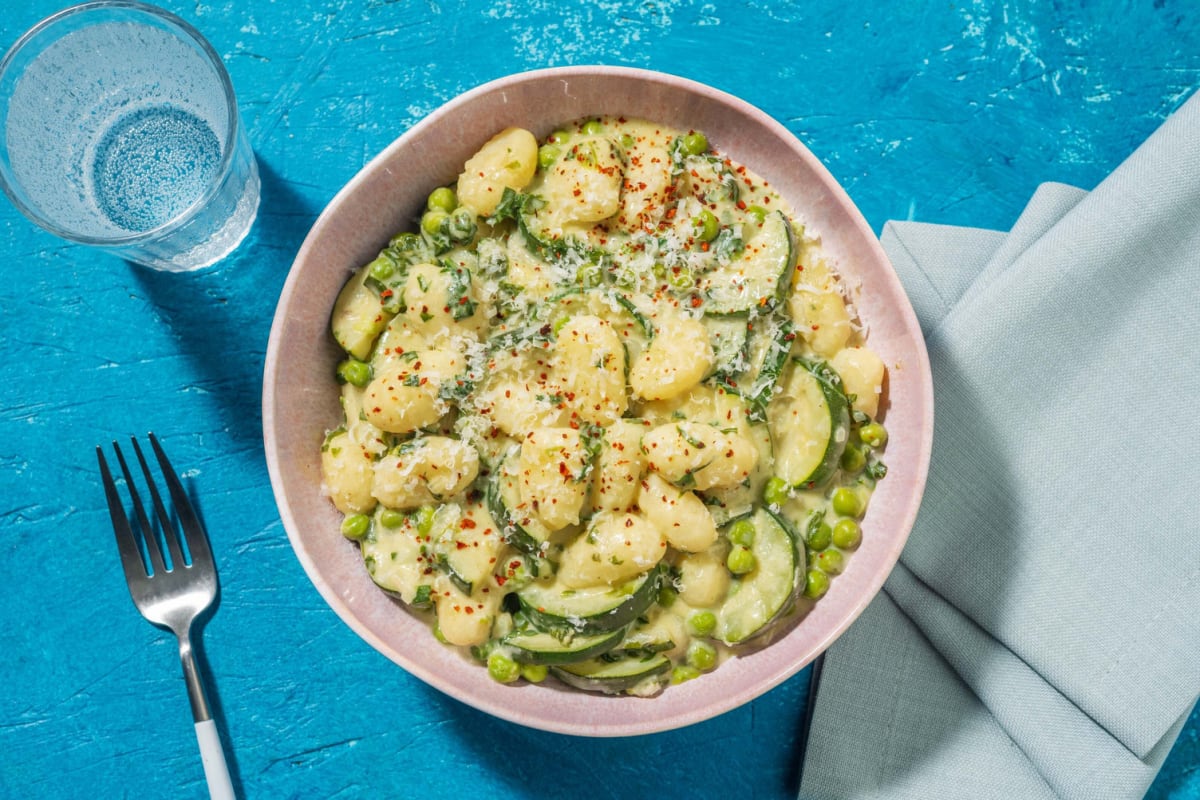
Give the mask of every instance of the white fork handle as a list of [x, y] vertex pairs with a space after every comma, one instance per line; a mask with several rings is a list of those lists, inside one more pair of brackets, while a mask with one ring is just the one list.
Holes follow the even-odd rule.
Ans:
[[213, 720], [209, 719], [194, 724], [211, 800], [236, 800], [218, 731]]

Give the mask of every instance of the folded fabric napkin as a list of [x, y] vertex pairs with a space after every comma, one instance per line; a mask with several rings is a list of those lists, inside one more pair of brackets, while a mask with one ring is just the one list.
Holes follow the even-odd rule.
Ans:
[[1135, 798], [1144, 795], [1200, 693], [1200, 515], [1197, 511], [1200, 372], [1200, 106], [1199, 94], [1172, 115], [1126, 162], [1090, 193], [1058, 184], [1043, 185], [1009, 234], [918, 223], [888, 222], [881, 240], [909, 293], [927, 339], [935, 386], [935, 440], [925, 498], [912, 535], [884, 591], [824, 657], [802, 774], [802, 799]]

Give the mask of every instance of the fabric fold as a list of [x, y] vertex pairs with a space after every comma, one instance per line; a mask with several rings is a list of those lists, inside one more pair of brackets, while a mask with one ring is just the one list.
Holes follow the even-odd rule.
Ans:
[[[881, 239], [914, 303], [928, 342], [937, 403], [933, 453], [925, 500], [908, 544], [879, 601], [888, 611], [865, 615], [829, 652], [817, 697], [802, 787], [804, 797], [1013, 797], [1000, 776], [1011, 769], [1014, 749], [1043, 784], [1020, 797], [1132, 798], [1143, 794], [1200, 693], [1200, 614], [1200, 528], [1190, 464], [1198, 427], [1191, 405], [1200, 392], [1200, 182], [1200, 98], [1192, 98], [1092, 193], [1057, 184], [1041, 186], [1009, 234], [908, 222], [889, 222]], [[945, 787], [945, 794], [884, 788], [846, 776], [895, 749], [901, 737], [920, 758], [906, 771], [903, 786]], [[887, 658], [889, 646], [943, 679], [890, 670], [892, 684], [856, 682], [846, 658]], [[959, 728], [906, 713], [904, 707], [964, 691], [977, 703], [954, 706], [965, 717]], [[835, 752], [855, 739], [865, 737], [879, 747], [853, 764], [839, 763]], [[970, 774], [995, 777], [997, 789], [954, 793], [954, 783]], [[931, 732], [953, 759], [911, 748]], [[835, 724], [829, 709], [858, 709], [854, 727]], [[906, 637], [880, 626], [904, 617]], [[975, 734], [993, 724], [1004, 740]], [[918, 727], [898, 731], [896, 719]], [[890, 700], [891, 719], [880, 716]]]

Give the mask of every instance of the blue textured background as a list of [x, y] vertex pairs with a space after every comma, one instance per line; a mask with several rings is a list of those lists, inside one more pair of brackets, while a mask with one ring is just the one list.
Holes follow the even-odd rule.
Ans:
[[[631, 740], [577, 740], [515, 727], [463, 706], [426, 687], [358, 640], [323, 604], [292, 554], [274, 506], [261, 447], [260, 381], [271, 315], [291, 260], [323, 204], [373, 155], [439, 104], [487, 79], [542, 66], [590, 63], [628, 64], [681, 74], [739, 95], [788, 125], [842, 181], [877, 233], [890, 217], [1007, 229], [1039, 182], [1055, 179], [1091, 189], [1200, 84], [1200, 9], [1190, 0], [1063, 2], [870, 2], [535, 0], [406, 2], [173, 0], [164, 4], [203, 30], [228, 65], [263, 174], [263, 204], [255, 228], [240, 250], [220, 266], [194, 275], [160, 275], [57, 241], [0, 203], [0, 352], [5, 376], [0, 385], [0, 797], [200, 797], [206, 794], [172, 639], [144, 622], [131, 606], [119, 567], [92, 453], [97, 443], [154, 428], [198, 497], [221, 569], [224, 594], [201, 645], [237, 783], [248, 797], [794, 797], [807, 671], [742, 709], [692, 728]], [[1148, 796], [1156, 800], [1200, 797], [1200, 714], [1195, 714]], [[0, 19], [0, 48], [61, 4], [56, 0], [9, 0]]]

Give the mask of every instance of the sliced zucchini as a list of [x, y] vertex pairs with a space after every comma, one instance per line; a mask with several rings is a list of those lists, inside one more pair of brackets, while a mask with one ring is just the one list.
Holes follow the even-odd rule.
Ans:
[[700, 284], [706, 314], [733, 314], [775, 304], [786, 286], [795, 263], [795, 250], [791, 225], [782, 212], [776, 211], [766, 216], [760, 228], [748, 243], [741, 257], [706, 274]]
[[521, 663], [553, 665], [559, 665], [582, 661], [599, 656], [610, 651], [620, 643], [625, 633], [623, 629], [592, 634], [578, 634], [566, 629], [548, 632], [532, 629], [514, 630], [500, 641], [510, 649], [513, 659]]
[[807, 489], [822, 485], [836, 473], [850, 433], [849, 403], [837, 373], [823, 362], [794, 358], [778, 392], [768, 407], [767, 414], [772, 432], [776, 475], [794, 487]]
[[482, 585], [486, 582], [499, 558], [505, 542], [500, 533], [500, 529], [487, 508], [478, 504], [471, 504], [464, 510], [456, 504], [445, 504], [435, 513], [436, 549], [439, 564], [465, 594], [473, 594], [474, 588]]
[[542, 554], [545, 545], [552, 533], [531, 510], [526, 508], [522, 500], [516, 461], [520, 448], [512, 448], [488, 483], [486, 498], [490, 512], [500, 529], [504, 540], [522, 552], [537, 556]]
[[795, 537], [786, 525], [768, 510], [759, 508], [750, 519], [755, 528], [751, 550], [755, 558], [755, 568], [732, 581], [727, 597], [718, 611], [714, 637], [730, 645], [739, 644], [762, 634], [791, 607], [795, 598], [803, 568]]
[[573, 664], [552, 667], [553, 674], [560, 680], [569, 685], [583, 690], [614, 694], [635, 690], [639, 685], [655, 682], [671, 670], [671, 660], [662, 654], [655, 654], [642, 659], [629, 658], [612, 661], [593, 659]]
[[331, 314], [331, 329], [334, 339], [346, 352], [363, 361], [368, 360], [374, 340], [379, 336], [393, 316], [392, 312], [385, 310], [381, 296], [367, 284], [370, 274], [370, 263], [360, 268], [347, 282], [340, 291]]
[[617, 587], [602, 586], [580, 589], [569, 589], [556, 581], [537, 581], [516, 592], [520, 604], [535, 626], [543, 629], [568, 628], [583, 633], [592, 633], [616, 630], [627, 625], [645, 612], [656, 601], [665, 570], [662, 564]]

